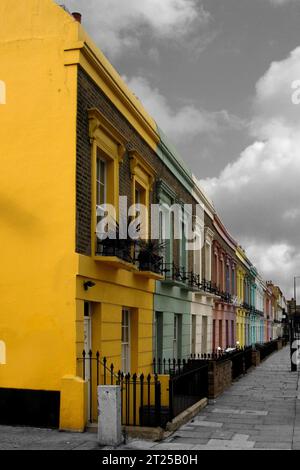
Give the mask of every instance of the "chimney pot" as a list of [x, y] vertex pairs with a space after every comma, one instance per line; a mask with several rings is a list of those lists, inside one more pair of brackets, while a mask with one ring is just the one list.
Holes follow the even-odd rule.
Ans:
[[79, 21], [77, 22], [81, 23], [82, 17], [81, 13], [77, 12], [73, 12], [72, 15], [76, 21]]

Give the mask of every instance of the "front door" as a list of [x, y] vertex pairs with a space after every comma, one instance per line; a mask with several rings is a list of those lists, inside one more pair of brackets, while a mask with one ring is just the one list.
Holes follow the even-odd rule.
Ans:
[[84, 305], [84, 349], [86, 354], [85, 365], [85, 379], [88, 383], [87, 409], [87, 415], [88, 421], [92, 421], [91, 410], [91, 387], [90, 380], [91, 382], [90, 366], [89, 353], [92, 349], [92, 338], [91, 315], [91, 302], [85, 302]]
[[156, 357], [155, 355], [156, 360], [163, 360], [163, 313], [161, 312], [156, 312], [155, 317], [155, 351]]
[[192, 348], [191, 352], [193, 355], [196, 354], [196, 315], [192, 315]]
[[202, 316], [202, 335], [201, 348], [201, 352], [204, 354], [208, 353], [207, 352], [207, 316]]
[[180, 349], [181, 349], [180, 345], [181, 337], [180, 338], [181, 330], [181, 316], [175, 314], [174, 316], [173, 345], [173, 358], [177, 361], [180, 357]]

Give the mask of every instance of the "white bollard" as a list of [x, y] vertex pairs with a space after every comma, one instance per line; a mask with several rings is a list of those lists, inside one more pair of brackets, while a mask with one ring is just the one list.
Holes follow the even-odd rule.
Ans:
[[121, 416], [121, 395], [120, 386], [98, 386], [98, 441], [100, 445], [117, 446], [122, 443]]

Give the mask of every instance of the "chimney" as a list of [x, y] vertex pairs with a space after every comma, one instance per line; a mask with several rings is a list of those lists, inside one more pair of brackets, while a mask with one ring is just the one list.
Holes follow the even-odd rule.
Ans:
[[79, 21], [77, 22], [81, 23], [82, 17], [81, 13], [77, 12], [73, 12], [72, 15], [76, 21]]

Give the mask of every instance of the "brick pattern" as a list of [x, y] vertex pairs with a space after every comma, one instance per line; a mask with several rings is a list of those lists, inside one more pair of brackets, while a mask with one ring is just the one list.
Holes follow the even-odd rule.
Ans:
[[216, 398], [220, 395], [227, 389], [231, 386], [232, 382], [232, 362], [229, 360], [220, 362], [214, 361], [209, 361], [209, 371], [208, 376], [209, 384], [209, 390], [208, 394], [210, 399]]
[[[86, 73], [83, 69], [79, 68], [78, 77], [78, 98], [77, 121], [77, 168], [76, 183], [77, 187], [76, 200], [76, 252], [86, 255], [91, 255], [91, 148], [89, 139], [88, 118], [88, 109], [92, 108], [96, 108], [121, 132], [128, 142], [127, 149], [123, 162], [120, 166], [119, 179], [119, 189], [120, 195], [127, 195], [129, 205], [132, 203], [131, 198], [131, 186], [130, 163], [128, 151], [134, 149], [139, 152], [144, 159], [155, 169], [158, 178], [163, 180], [173, 189], [177, 196], [183, 203], [195, 205], [196, 201], [167, 168], [156, 154], [141, 137], [133, 127], [111, 102], [102, 91]], [[154, 190], [150, 196], [150, 201], [156, 204], [156, 193], [154, 184]], [[174, 243], [175, 259], [178, 259], [178, 243]], [[189, 269], [192, 269], [193, 260], [191, 255], [189, 255]]]

